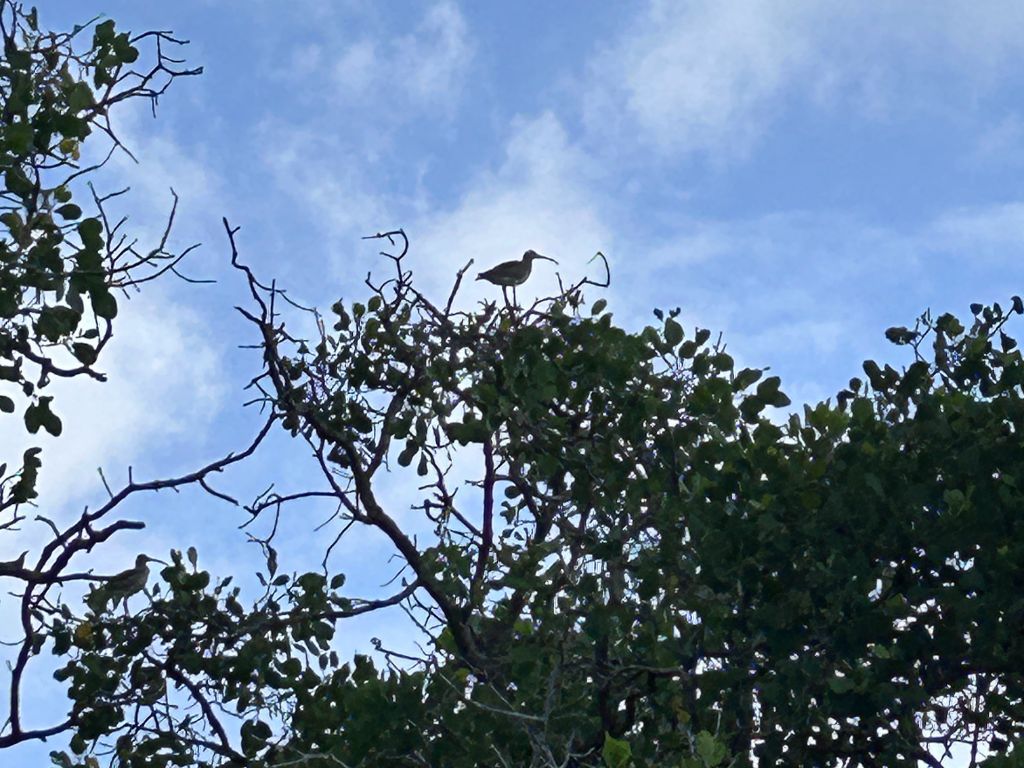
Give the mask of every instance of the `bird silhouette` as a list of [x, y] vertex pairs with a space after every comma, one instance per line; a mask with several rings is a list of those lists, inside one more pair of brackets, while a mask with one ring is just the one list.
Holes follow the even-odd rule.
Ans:
[[120, 601], [124, 600], [126, 607], [128, 598], [145, 588], [150, 574], [148, 563], [153, 562], [165, 564], [163, 561], [141, 554], [136, 557], [135, 566], [108, 578], [90, 594], [88, 600], [89, 604], [97, 613], [101, 613], [105, 609], [108, 602], [113, 600], [115, 609]]
[[542, 259], [558, 264], [556, 260], [542, 255], [533, 250], [527, 250], [519, 260], [506, 261], [478, 274], [477, 280], [484, 280], [501, 287], [507, 304], [508, 300], [506, 290], [509, 286], [513, 288], [513, 304], [516, 300], [515, 288], [525, 282], [531, 276], [533, 260]]

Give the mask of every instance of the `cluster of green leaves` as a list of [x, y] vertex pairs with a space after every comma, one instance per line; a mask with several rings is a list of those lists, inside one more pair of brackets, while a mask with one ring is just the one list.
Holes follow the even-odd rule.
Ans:
[[[125, 33], [116, 33], [112, 20], [96, 27], [90, 49], [81, 54], [72, 47], [74, 35], [40, 31], [36, 9], [26, 12], [18, 3], [0, 2], [0, 17], [4, 22], [4, 54], [0, 66], [0, 175], [4, 181], [0, 193], [0, 413], [15, 413], [19, 394], [26, 401], [23, 416], [27, 431], [60, 435], [63, 423], [52, 407], [53, 398], [39, 393], [53, 375], [69, 376], [89, 374], [110, 334], [110, 322], [118, 308], [112, 289], [116, 276], [106, 246], [105, 228], [99, 216], [87, 216], [73, 198], [74, 181], [88, 170], [80, 167], [81, 147], [111, 102], [123, 68], [139, 56]], [[38, 449], [30, 447], [23, 457], [22, 466], [1, 501], [6, 508], [34, 499]], [[98, 99], [85, 79], [91, 75], [96, 87], [105, 89]]]
[[[0, 170], [4, 182], [0, 197], [0, 342], [0, 378], [21, 388], [25, 396], [32, 398], [57, 367], [69, 362], [88, 367], [95, 363], [103, 329], [101, 323], [116, 316], [117, 304], [111, 290], [112, 276], [104, 261], [106, 255], [104, 227], [99, 216], [85, 217], [81, 206], [73, 202], [71, 182], [79, 173], [80, 146], [92, 132], [104, 106], [83, 77], [91, 75], [96, 87], [113, 88], [122, 68], [139, 57], [126, 33], [116, 34], [113, 20], [97, 26], [90, 50], [76, 55], [71, 46], [72, 36], [39, 32], [34, 10], [20, 19], [18, 7], [6, 1], [0, 11], [20, 22], [4, 38], [4, 58], [0, 70], [0, 113], [4, 119], [0, 138]], [[48, 398], [35, 398], [24, 418], [31, 433], [42, 427], [52, 434], [60, 434], [60, 420], [51, 412]], [[1, 395], [0, 410], [12, 412], [16, 405], [9, 395]], [[39, 369], [38, 381], [31, 379], [25, 367], [33, 365]]]
[[[223, 760], [255, 765], [273, 749], [271, 725], [321, 684], [325, 670], [338, 670], [340, 661], [331, 646], [337, 620], [351, 611], [351, 602], [337, 593], [345, 581], [339, 573], [330, 580], [315, 572], [294, 577], [277, 573], [273, 557], [269, 560], [261, 594], [249, 606], [242, 603], [241, 592], [230, 576], [212, 585], [209, 572], [198, 569], [196, 549], [190, 548], [185, 556], [172, 550], [171, 564], [160, 571], [160, 578], [146, 594], [133, 598], [145, 607], [131, 613], [102, 602], [81, 618], [66, 609], [50, 628], [54, 655], [68, 658], [54, 676], [67, 684], [75, 726], [69, 752], [53, 752], [55, 765], [89, 767], [89, 757], [83, 756], [101, 736], [109, 738], [117, 764], [139, 768], [214, 765]], [[213, 758], [205, 741], [203, 712], [191, 713], [201, 700], [206, 707], [212, 701], [239, 736], [234, 744], [225, 739], [213, 743]], [[187, 714], [176, 712], [183, 692]]]

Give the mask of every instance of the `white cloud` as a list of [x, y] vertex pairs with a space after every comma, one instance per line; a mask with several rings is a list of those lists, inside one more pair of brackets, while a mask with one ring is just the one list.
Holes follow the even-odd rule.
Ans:
[[[145, 239], [139, 247], [162, 234], [172, 202], [171, 188], [179, 195], [178, 224], [172, 234], [171, 245], [177, 242], [193, 242], [197, 218], [211, 220], [210, 211], [223, 201], [225, 192], [215, 158], [202, 138], [185, 146], [159, 117], [153, 118], [149, 101], [137, 100], [122, 104], [114, 115], [114, 128], [119, 139], [135, 158], [120, 150], [115, 152], [107, 166], [90, 177], [100, 195], [128, 187], [131, 191], [109, 203], [109, 214], [114, 221], [126, 213], [131, 217], [125, 228]], [[106, 154], [110, 145], [97, 135], [95, 141], [84, 142], [85, 161], [97, 161]], [[83, 208], [89, 209], [84, 200], [91, 200], [83, 185], [76, 194], [81, 197]], [[188, 82], [177, 84], [187, 88]]]
[[655, 2], [623, 39], [593, 60], [584, 108], [589, 129], [601, 132], [609, 125], [636, 124], [644, 138], [660, 150], [707, 150], [748, 145], [767, 118], [771, 97], [778, 93], [808, 54], [807, 41], [788, 24], [794, 6], [770, 6], [760, 3], [728, 4], [675, 4]]
[[43, 466], [39, 487], [41, 508], [49, 516], [73, 502], [100, 499], [104, 493], [96, 468], [103, 467], [113, 483], [121, 479], [127, 466], [168, 445], [192, 439], [198, 424], [207, 424], [220, 404], [223, 386], [218, 380], [218, 350], [198, 317], [187, 308], [176, 305], [155, 289], [121, 302], [114, 336], [96, 367], [109, 375], [105, 384], [81, 377], [71, 380], [55, 380], [44, 393], [54, 395], [54, 409], [63, 420], [63, 433], [58, 439], [42, 435], [27, 436], [14, 415], [0, 422], [0, 443], [20, 454], [21, 446], [42, 445]]
[[[594, 54], [581, 97], [585, 123], [592, 135], [612, 139], [628, 138], [664, 154], [702, 153], [719, 162], [744, 156], [793, 97], [831, 108], [851, 109], [860, 116], [888, 118], [921, 107], [935, 108], [920, 86], [931, 81], [930, 95], [940, 82], [943, 96], [966, 84], [960, 95], [968, 104], [996, 79], [1015, 72], [1015, 63], [1024, 51], [1024, 5], [1008, 2], [966, 5], [949, 1], [920, 6], [798, 1], [781, 4], [760, 0], [738, 3], [692, 2], [678, 3], [654, 0], [617, 41]], [[940, 77], [921, 78], [927, 72]]]
[[336, 61], [333, 73], [336, 84], [347, 94], [364, 94], [368, 92], [378, 78], [383, 76], [384, 68], [378, 58], [377, 48], [375, 42], [368, 40], [361, 40], [348, 47]]
[[922, 237], [922, 245], [934, 251], [960, 257], [966, 260], [981, 257], [994, 261], [1017, 260], [1024, 245], [1024, 202], [1015, 201], [1009, 203], [958, 209], [949, 211], [936, 218]]
[[415, 33], [403, 37], [396, 43], [400, 52], [399, 64], [400, 76], [408, 76], [408, 89], [415, 98], [424, 103], [435, 98], [450, 98], [467, 72], [468, 66], [472, 58], [473, 49], [468, 37], [467, 26], [456, 5], [450, 2], [440, 2], [431, 7]]
[[[261, 127], [259, 142], [274, 147], [274, 151], [266, 154], [263, 159], [277, 179], [286, 194], [300, 197], [318, 212], [318, 219], [326, 229], [343, 237], [354, 233], [365, 234], [364, 229], [381, 220], [383, 204], [379, 195], [373, 192], [372, 168], [374, 164], [373, 155], [348, 148], [321, 136], [316, 130], [268, 123]], [[313, 157], [330, 158], [325, 162], [310, 162]]]
[[420, 108], [450, 107], [456, 100], [472, 59], [474, 49], [467, 25], [457, 6], [453, 2], [443, 1], [431, 5], [413, 31], [382, 44], [369, 39], [359, 40], [343, 49], [333, 66], [333, 82], [344, 98], [372, 98], [387, 103], [396, 98]]
[[[280, 115], [263, 121], [257, 128], [257, 145], [271, 148], [260, 156], [274, 177], [279, 191], [304, 203], [309, 227], [321, 235], [315, 251], [332, 268], [331, 297], [319, 293], [327, 288], [321, 275], [312, 275], [300, 259], [284, 265], [285, 274], [278, 273], [302, 299], [317, 304], [338, 299], [338, 279], [355, 278], [358, 291], [367, 271], [380, 263], [372, 249], [360, 247], [359, 238], [380, 229], [408, 224], [419, 212], [432, 210], [420, 182], [431, 161], [428, 157], [394, 168], [392, 162], [398, 154], [396, 131], [409, 120], [448, 114], [457, 105], [475, 50], [469, 28], [455, 3], [444, 0], [431, 4], [403, 35], [373, 34], [336, 47], [332, 57], [330, 41], [297, 48], [292, 55], [292, 67], [287, 76], [306, 92], [328, 93], [327, 105], [318, 99], [315, 110], [303, 113], [299, 122]], [[323, 30], [329, 39], [333, 31], [329, 25]], [[313, 285], [304, 285], [313, 276]]]
[[[136, 467], [136, 479], [151, 480], [150, 471], [138, 469], [159, 457], [164, 463], [159, 476], [169, 476], [184, 463], [191, 463], [191, 448], [203, 442], [203, 425], [209, 424], [219, 409], [223, 392], [216, 349], [198, 318], [185, 308], [173, 304], [157, 290], [151, 290], [130, 302], [122, 301], [116, 334], [97, 367], [110, 375], [107, 384], [84, 379], [56, 381], [46, 392], [55, 396], [54, 409], [63, 421], [63, 434], [58, 438], [25, 434], [20, 418], [12, 415], [0, 421], [0, 444], [6, 448], [0, 460], [16, 461], [25, 447], [43, 447], [36, 513], [25, 508], [26, 521], [16, 530], [0, 532], [0, 560], [12, 559], [28, 549], [30, 564], [52, 537], [49, 527], [34, 519], [37, 513], [62, 528], [88, 505], [93, 508], [107, 497], [97, 470], [101, 466], [115, 491], [125, 484], [129, 464]], [[139, 551], [161, 556], [172, 546], [181, 547], [181, 530], [129, 503], [129, 518], [158, 524], [143, 532], [116, 536], [73, 561], [72, 570], [94, 569], [100, 573], [112, 573], [128, 566]], [[58, 690], [47, 685], [48, 675], [41, 675], [28, 693], [45, 717]], [[14, 627], [17, 601], [0, 600], [0, 627]], [[71, 586], [63, 596], [72, 603], [77, 590]], [[154, 503], [163, 511], [168, 507], [166, 496]], [[207, 524], [202, 534], [209, 537], [214, 526]], [[13, 629], [0, 639], [14, 641]], [[181, 461], [167, 459], [176, 453], [184, 455]]]

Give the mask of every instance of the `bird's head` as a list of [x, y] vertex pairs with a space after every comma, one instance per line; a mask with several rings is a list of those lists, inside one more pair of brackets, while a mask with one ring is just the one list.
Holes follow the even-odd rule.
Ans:
[[135, 567], [141, 569], [151, 562], [166, 565], [168, 564], [166, 562], [143, 554], [139, 554], [136, 559]]
[[536, 259], [541, 259], [550, 261], [557, 264], [558, 262], [552, 258], [547, 257], [542, 255], [531, 249], [526, 251], [523, 256], [523, 260], [526, 261], [531, 262]]

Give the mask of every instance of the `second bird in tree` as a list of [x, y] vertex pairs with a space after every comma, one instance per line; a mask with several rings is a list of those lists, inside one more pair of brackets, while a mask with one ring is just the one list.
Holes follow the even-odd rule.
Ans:
[[97, 613], [102, 613], [106, 608], [107, 602], [113, 601], [115, 609], [120, 602], [124, 601], [126, 609], [128, 599], [145, 588], [150, 574], [148, 563], [153, 562], [167, 564], [163, 561], [140, 554], [136, 559], [135, 566], [105, 579], [103, 584], [95, 589], [88, 595], [86, 600], [90, 607]]

